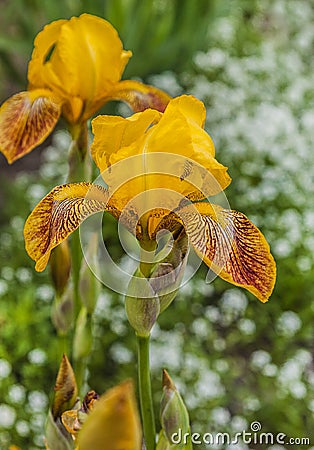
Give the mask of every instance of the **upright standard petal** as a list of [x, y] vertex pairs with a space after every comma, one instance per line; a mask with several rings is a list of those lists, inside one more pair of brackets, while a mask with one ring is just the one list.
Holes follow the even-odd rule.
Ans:
[[[95, 161], [101, 171], [115, 163], [124, 161], [131, 156], [140, 156], [136, 161], [138, 168], [135, 172], [130, 169], [129, 174], [133, 176], [144, 174], [146, 178], [145, 187], [156, 188], [164, 187], [173, 190], [194, 200], [198, 200], [219, 193], [228, 186], [231, 180], [225, 167], [214, 158], [214, 143], [202, 127], [205, 119], [205, 110], [203, 104], [192, 96], [183, 96], [171, 100], [163, 114], [150, 109], [127, 118], [103, 117], [93, 120], [93, 129], [95, 136], [92, 151]], [[158, 178], [151, 178], [154, 173], [158, 174]]]
[[[102, 173], [112, 164], [111, 156], [115, 154], [122, 149], [128, 148], [134, 143], [142, 139], [149, 127], [160, 120], [161, 114], [154, 110], [149, 109], [143, 112], [135, 114], [128, 118], [124, 118], [116, 116], [99, 116], [92, 120], [92, 130], [94, 134], [94, 140], [91, 147], [91, 153], [96, 164]], [[140, 152], [141, 148], [138, 148], [138, 152]]]
[[245, 215], [238, 211], [224, 209], [219, 206], [206, 203], [196, 203], [188, 205], [177, 211], [179, 217], [185, 228], [191, 243], [196, 251], [204, 261], [215, 273], [228, 282], [246, 289], [252, 293], [262, 302], [266, 302], [272, 293], [276, 277], [276, 266], [267, 242], [263, 235], [255, 225], [251, 223]]
[[105, 189], [99, 186], [88, 183], [78, 183], [76, 184], [68, 184], [56, 187], [36, 206], [28, 218], [25, 224], [24, 231], [25, 247], [30, 257], [36, 261], [35, 269], [40, 272], [44, 270], [48, 262], [50, 256], [51, 250], [67, 238], [72, 232], [76, 230], [83, 221], [92, 214], [110, 209], [107, 205], [108, 193]]
[[127, 381], [111, 389], [96, 402], [94, 408], [88, 416], [81, 430], [78, 434], [78, 444], [79, 450], [141, 450], [141, 430], [132, 383]]
[[152, 86], [133, 80], [124, 80], [114, 86], [110, 95], [110, 99], [119, 100], [126, 102], [134, 112], [140, 112], [150, 108], [163, 112], [167, 106], [171, 98], [168, 94], [161, 90]]
[[80, 120], [87, 120], [110, 96], [112, 89], [120, 80], [125, 67], [132, 54], [130, 51], [125, 51], [117, 32], [111, 24], [102, 18], [88, 14], [83, 14], [79, 17], [73, 17], [69, 20], [53, 22], [45, 27], [38, 35], [35, 40], [35, 46], [29, 66], [28, 76], [31, 88], [47, 87], [57, 93], [65, 100], [63, 114], [70, 123], [74, 123]]
[[6, 157], [9, 163], [11, 163], [28, 153], [35, 147], [42, 143], [52, 131], [56, 124], [61, 114], [62, 103], [59, 97], [55, 96], [51, 91], [43, 89], [38, 89], [19, 93], [10, 98], [1, 106], [0, 113], [0, 149]]

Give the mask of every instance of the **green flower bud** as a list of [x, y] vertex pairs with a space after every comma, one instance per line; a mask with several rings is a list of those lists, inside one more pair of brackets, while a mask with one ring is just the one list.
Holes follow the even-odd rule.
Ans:
[[164, 311], [169, 306], [176, 296], [178, 290], [184, 275], [184, 273], [186, 266], [188, 254], [188, 239], [185, 234], [183, 237], [175, 241], [169, 254], [161, 262], [157, 263], [149, 279], [149, 281], [154, 291], [158, 295], [160, 302], [160, 313]]
[[71, 285], [69, 285], [65, 291], [61, 296], [62, 297], [56, 296], [54, 302], [52, 306], [51, 317], [53, 323], [59, 335], [66, 335], [69, 330], [73, 325], [74, 311], [73, 290]]
[[159, 434], [157, 443], [156, 450], [171, 450], [172, 447], [167, 438], [163, 429], [162, 429]]
[[[163, 372], [163, 395], [161, 400], [160, 417], [162, 428], [169, 443], [173, 445], [173, 436], [177, 434], [181, 430], [183, 436], [186, 432], [190, 436], [189, 416], [187, 410], [181, 397], [169, 375], [165, 369]], [[173, 448], [192, 449], [191, 443], [187, 444], [183, 442], [178, 444]]]
[[84, 305], [81, 309], [77, 319], [76, 326], [73, 343], [73, 357], [75, 361], [76, 361], [89, 355], [92, 345], [91, 316]]
[[138, 336], [144, 337], [148, 337], [152, 328], [158, 317], [160, 309], [159, 300], [148, 281], [138, 269], [137, 269], [129, 284], [127, 294], [125, 298], [125, 306], [128, 319]]
[[52, 280], [55, 289], [58, 296], [62, 295], [67, 285], [70, 276], [71, 264], [70, 250], [69, 249], [68, 241], [66, 240], [52, 250], [50, 258], [50, 268]]

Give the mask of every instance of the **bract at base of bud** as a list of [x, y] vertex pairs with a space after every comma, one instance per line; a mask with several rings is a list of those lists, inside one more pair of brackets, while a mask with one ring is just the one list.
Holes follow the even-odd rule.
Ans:
[[72, 440], [71, 434], [67, 432], [59, 419], [55, 421], [52, 415], [51, 411], [49, 411], [46, 422], [45, 427], [45, 439], [44, 437], [45, 445], [47, 450], [72, 450], [75, 448], [73, 438]]
[[160, 311], [160, 303], [158, 297], [154, 292], [148, 281], [138, 269], [137, 269], [129, 284], [127, 294], [125, 298], [125, 303], [126, 313], [129, 321], [138, 336], [143, 337], [149, 337], [151, 330], [157, 319]]

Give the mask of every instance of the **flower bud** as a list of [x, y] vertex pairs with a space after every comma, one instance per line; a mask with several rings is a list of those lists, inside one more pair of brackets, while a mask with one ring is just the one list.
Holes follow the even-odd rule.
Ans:
[[188, 239], [185, 234], [183, 237], [175, 241], [170, 252], [165, 259], [158, 263], [156, 265], [150, 277], [149, 281], [154, 291], [158, 295], [160, 302], [160, 313], [164, 311], [169, 306], [176, 296], [178, 290], [184, 275], [188, 256]]
[[136, 332], [138, 336], [144, 337], [148, 337], [152, 328], [158, 317], [160, 309], [159, 299], [154, 292], [149, 282], [138, 269], [137, 269], [129, 284], [127, 294], [125, 298], [125, 304], [127, 316], [130, 323]]
[[[189, 416], [187, 410], [181, 397], [169, 375], [165, 369], [163, 372], [163, 395], [161, 400], [160, 415], [161, 424], [166, 438], [170, 444], [174, 443], [172, 439], [173, 435], [177, 434], [180, 430], [183, 436], [187, 432], [189, 437], [190, 435]], [[182, 443], [181, 447], [179, 443], [177, 448], [192, 449], [191, 442], [187, 444]]]
[[73, 325], [74, 311], [73, 290], [71, 285], [68, 285], [67, 288], [60, 297], [58, 296], [55, 297], [51, 312], [51, 318], [54, 325], [59, 335], [65, 335]]
[[91, 390], [85, 396], [82, 403], [81, 407], [74, 409], [65, 411], [62, 415], [61, 418], [62, 423], [66, 429], [72, 436], [74, 440], [75, 440], [79, 431], [81, 430], [82, 426], [86, 420], [88, 415], [93, 409], [99, 398], [99, 395], [95, 391]]
[[76, 401], [77, 395], [77, 387], [74, 373], [71, 365], [66, 355], [63, 355], [62, 359], [57, 376], [56, 383], [54, 388], [55, 392], [54, 398], [51, 410], [53, 417], [55, 420], [60, 417], [64, 411], [72, 408]]
[[58, 296], [62, 295], [67, 285], [70, 276], [71, 264], [71, 260], [68, 241], [66, 240], [52, 250], [50, 258], [50, 268], [52, 280], [55, 289]]
[[91, 316], [84, 305], [81, 309], [77, 319], [76, 326], [73, 343], [73, 357], [75, 361], [76, 361], [89, 355], [92, 345], [92, 341]]
[[156, 448], [156, 450], [171, 450], [173, 447], [169, 442], [167, 438], [163, 429], [162, 429], [159, 434], [158, 436], [158, 440]]

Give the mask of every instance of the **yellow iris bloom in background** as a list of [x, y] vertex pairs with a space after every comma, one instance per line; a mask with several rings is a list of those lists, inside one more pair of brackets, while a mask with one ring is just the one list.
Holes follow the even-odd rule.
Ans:
[[[225, 167], [216, 160], [213, 142], [204, 129], [206, 111], [203, 103], [191, 96], [182, 96], [171, 100], [164, 113], [149, 109], [125, 119], [113, 116], [98, 116], [92, 123], [95, 137], [91, 150], [94, 160], [101, 172], [108, 169], [102, 174], [109, 189], [88, 183], [67, 184], [54, 188], [35, 208], [27, 220], [24, 232], [27, 253], [36, 261], [36, 270], [41, 271], [47, 266], [51, 250], [68, 237], [90, 215], [100, 211], [108, 211], [117, 218], [134, 234], [141, 243], [155, 241], [158, 231], [166, 229], [172, 233], [175, 241], [187, 235], [192, 246], [208, 266], [222, 278], [235, 285], [244, 287], [263, 302], [267, 301], [274, 287], [276, 272], [275, 263], [264, 236], [249, 220], [244, 214], [205, 202], [208, 196], [217, 194], [227, 187], [231, 180]], [[128, 203], [139, 196], [139, 202]], [[158, 207], [154, 203], [157, 195]]]
[[83, 13], [80, 17], [73, 17], [68, 20], [57, 20], [45, 26], [35, 39], [32, 57], [28, 67], [28, 90], [14, 95], [3, 104], [0, 110], [0, 149], [10, 163], [30, 152], [35, 147], [45, 140], [52, 131], [61, 114], [70, 125], [86, 121], [106, 102], [113, 99], [126, 101], [134, 111], [141, 111], [149, 107], [163, 111], [170, 98], [167, 94], [153, 87], [131, 80], [121, 81], [121, 77], [132, 52], [124, 50], [117, 32], [111, 24], [102, 18]]

